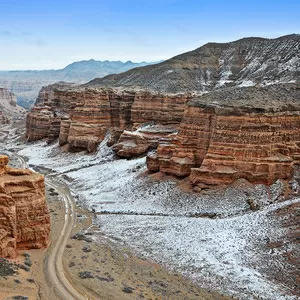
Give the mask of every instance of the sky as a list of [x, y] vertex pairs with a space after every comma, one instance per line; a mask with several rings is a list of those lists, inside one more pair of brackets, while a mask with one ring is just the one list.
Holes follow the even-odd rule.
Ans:
[[197, 48], [208, 42], [227, 42], [250, 36], [257, 36], [269, 38], [275, 38], [287, 34], [300, 33], [300, 0], [294, 0], [118, 0], [0, 0], [0, 70], [24, 70], [59, 69], [75, 61], [94, 59], [98, 60], [145, 61], [156, 61], [169, 58], [174, 56]]

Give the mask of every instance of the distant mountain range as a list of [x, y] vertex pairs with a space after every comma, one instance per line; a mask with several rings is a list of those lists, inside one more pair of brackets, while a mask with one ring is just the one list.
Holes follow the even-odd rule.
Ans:
[[65, 68], [56, 70], [38, 70], [16, 71], [0, 71], [0, 78], [3, 79], [4, 78], [16, 80], [39, 81], [54, 81], [79, 82], [81, 83], [89, 81], [97, 77], [101, 77], [105, 76], [109, 74], [114, 74], [123, 72], [131, 69], [137, 67], [145, 66], [153, 63], [142, 62], [140, 63], [136, 63], [129, 61], [125, 62], [117, 61], [99, 61], [92, 59], [90, 60], [85, 60], [72, 63], [66, 66]]
[[179, 55], [155, 65], [146, 66], [141, 68], [136, 68], [120, 74], [110, 75], [99, 79], [95, 79], [85, 85], [87, 86], [94, 87], [100, 86], [123, 87], [134, 87], [156, 91], [173, 93], [184, 92], [198, 92], [209, 91], [227, 86], [242, 86], [265, 85], [287, 82], [294, 82], [300, 80], [300, 34], [293, 34], [273, 39], [258, 38], [256, 37], [244, 38], [233, 42], [225, 43], [209, 43], [195, 50]]
[[18, 104], [28, 109], [34, 102], [40, 89], [45, 85], [51, 84], [60, 81], [79, 83], [84, 83], [98, 77], [102, 77], [111, 74], [115, 74], [129, 70], [133, 68], [145, 66], [153, 63], [144, 62], [138, 63], [128, 61], [124, 63], [120, 61], [98, 61], [91, 59], [91, 60], [75, 62], [67, 66], [63, 69], [55, 70], [43, 70], [39, 71], [35, 70], [21, 71], [0, 71], [0, 87], [6, 88], [10, 91], [16, 94]]

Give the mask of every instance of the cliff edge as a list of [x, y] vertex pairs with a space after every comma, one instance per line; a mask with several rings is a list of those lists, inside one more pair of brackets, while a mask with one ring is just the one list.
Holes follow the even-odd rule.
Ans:
[[209, 93], [193, 99], [187, 104], [183, 119], [180, 125], [179, 133], [172, 139], [162, 141], [159, 145], [157, 151], [149, 154], [147, 160], [149, 171], [160, 171], [182, 177], [189, 176], [192, 183], [200, 188], [216, 185], [229, 184], [239, 178], [244, 178], [253, 183], [259, 183], [270, 184], [277, 179], [291, 179], [294, 164], [298, 164], [300, 157], [300, 137], [299, 133], [300, 127], [300, 84], [285, 84], [264, 87], [230, 88]]
[[17, 256], [17, 251], [23, 249], [43, 248], [48, 246], [49, 242], [50, 224], [50, 219], [45, 198], [45, 188], [43, 176], [26, 169], [17, 169], [7, 166], [9, 159], [6, 155], [0, 155], [0, 257], [12, 258]]

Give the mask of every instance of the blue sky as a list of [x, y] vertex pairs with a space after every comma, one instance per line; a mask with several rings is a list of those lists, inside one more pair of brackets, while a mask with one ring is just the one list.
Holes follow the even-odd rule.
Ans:
[[210, 41], [221, 42], [231, 41], [248, 36], [259, 36], [271, 38], [293, 33], [300, 33], [300, 0], [294, 0], [223, 0], [127, 0], [83, 0], [79, 1], [75, 0], [0, 0], [0, 70], [31, 69], [51, 69], [62, 68], [71, 62], [87, 59], [133, 61], [155, 61], [169, 58], [176, 55], [196, 48]]

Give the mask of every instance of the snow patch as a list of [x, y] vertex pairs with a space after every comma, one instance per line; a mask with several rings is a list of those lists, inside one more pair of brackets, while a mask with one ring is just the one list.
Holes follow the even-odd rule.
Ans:
[[[255, 212], [249, 212], [246, 189], [229, 188], [220, 194], [209, 195], [185, 194], [177, 188], [175, 179], [156, 182], [143, 175], [146, 170], [145, 158], [126, 160], [116, 159], [104, 140], [99, 146], [97, 153], [88, 155], [84, 152], [80, 153], [63, 153], [58, 144], [48, 145], [43, 142], [32, 143], [18, 153], [29, 158], [29, 163], [51, 169], [56, 176], [67, 179], [72, 192], [79, 204], [100, 213], [95, 221], [99, 226], [99, 237], [104, 234], [109, 237], [133, 248], [137, 253], [189, 276], [201, 286], [217, 290], [244, 299], [253, 299], [257, 297], [264, 299], [295, 299], [286, 295], [284, 288], [266, 278], [262, 269], [263, 264], [271, 264], [277, 267], [280, 273], [283, 256], [269, 253], [263, 246], [265, 239], [275, 240], [284, 233], [277, 221], [268, 214], [281, 205], [288, 205], [288, 201], [278, 204], [265, 203], [265, 209]], [[252, 192], [256, 199], [270, 199], [270, 189], [259, 184]], [[206, 217], [190, 217], [199, 215], [218, 216], [214, 219]], [[272, 194], [276, 199], [276, 186], [271, 188]]]

